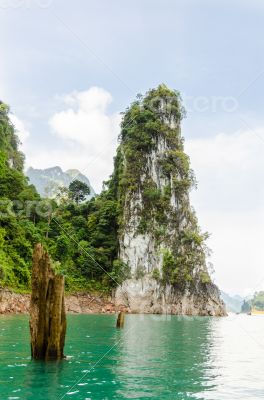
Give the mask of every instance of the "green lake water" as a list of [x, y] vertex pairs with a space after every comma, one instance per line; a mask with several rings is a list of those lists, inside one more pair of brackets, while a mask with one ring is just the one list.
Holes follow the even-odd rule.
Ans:
[[220, 318], [127, 315], [124, 330], [115, 329], [116, 315], [69, 315], [68, 321], [67, 341], [65, 351], [68, 358], [64, 361], [47, 363], [30, 361], [28, 318], [24, 316], [0, 316], [0, 400], [32, 399], [36, 400], [71, 399], [180, 399], [245, 400], [264, 399], [264, 317], [236, 316]]

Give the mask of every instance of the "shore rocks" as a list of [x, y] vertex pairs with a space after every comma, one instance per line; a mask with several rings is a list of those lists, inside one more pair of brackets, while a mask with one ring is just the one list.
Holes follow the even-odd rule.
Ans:
[[220, 298], [218, 287], [212, 283], [204, 284], [200, 284], [193, 288], [187, 289], [183, 292], [181, 292], [169, 285], [164, 286], [160, 284], [153, 278], [146, 276], [140, 279], [130, 279], [125, 281], [122, 285], [117, 288], [115, 296], [115, 303], [117, 307], [127, 307], [132, 313], [169, 314], [181, 315], [220, 316], [227, 316], [224, 303]]
[[[113, 299], [108, 296], [93, 295], [86, 293], [79, 293], [72, 295], [67, 295], [65, 299], [66, 312], [73, 314], [100, 314], [98, 313], [112, 314], [121, 311], [128, 313], [144, 313], [163, 314], [161, 313], [184, 315], [201, 315], [222, 316], [226, 315], [225, 307], [223, 302], [219, 302], [218, 291], [217, 287], [213, 284], [209, 284], [204, 287], [202, 291], [193, 293], [186, 291], [184, 296], [174, 291], [169, 287], [162, 289], [158, 286], [156, 281], [151, 279], [144, 278], [130, 282], [125, 281], [121, 286], [119, 286]], [[0, 289], [0, 314], [26, 314], [29, 312], [30, 294], [17, 294], [7, 289]]]
[[27, 313], [29, 312], [30, 300], [30, 295], [28, 294], [18, 294], [4, 288], [0, 288], [0, 314], [19, 313]]
[[[74, 314], [85, 313], [83, 314], [105, 313], [109, 314], [114, 313], [118, 311], [129, 311], [124, 306], [116, 307], [109, 296], [92, 295], [87, 293], [77, 293], [73, 295], [66, 295], [65, 300], [65, 304], [66, 312]], [[19, 294], [15, 293], [8, 289], [4, 288], [0, 288], [0, 314], [28, 314], [30, 305], [30, 294]]]

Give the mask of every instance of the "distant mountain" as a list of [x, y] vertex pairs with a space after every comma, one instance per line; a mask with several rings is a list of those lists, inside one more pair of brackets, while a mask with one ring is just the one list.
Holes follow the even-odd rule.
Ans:
[[68, 170], [64, 173], [59, 166], [49, 168], [45, 169], [35, 169], [31, 167], [26, 171], [26, 174], [29, 179], [31, 184], [35, 186], [38, 192], [42, 197], [53, 198], [55, 197], [58, 191], [59, 187], [67, 187], [68, 189], [70, 183], [75, 179], [77, 179], [85, 183], [89, 186], [90, 190], [90, 194], [87, 198], [89, 199], [95, 195], [94, 189], [92, 187], [88, 178], [77, 170], [73, 169]]
[[241, 307], [245, 299], [238, 295], [232, 296], [222, 291], [221, 292], [221, 296], [225, 304], [226, 304], [226, 308], [228, 312], [232, 312], [236, 313], [237, 312], [241, 312]]

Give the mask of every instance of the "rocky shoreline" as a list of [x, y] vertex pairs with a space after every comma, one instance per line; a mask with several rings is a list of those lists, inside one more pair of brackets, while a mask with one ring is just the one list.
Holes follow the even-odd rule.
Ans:
[[[113, 314], [122, 311], [128, 313], [161, 314], [188, 315], [213, 316], [227, 316], [224, 303], [219, 301], [217, 288], [213, 285], [208, 285], [206, 294], [201, 291], [192, 295], [188, 294], [179, 296], [167, 289], [166, 293], [163, 293], [145, 279], [134, 282], [134, 285], [121, 285], [118, 289], [114, 298], [106, 294], [94, 295], [87, 293], [78, 293], [65, 296], [65, 304], [66, 312], [72, 314]], [[0, 314], [29, 314], [30, 294], [17, 294], [6, 288], [0, 288]]]
[[188, 315], [191, 316], [214, 316], [221, 317], [227, 315], [224, 302], [221, 300], [219, 291], [216, 285], [212, 283], [203, 284], [199, 282], [193, 287], [185, 288], [185, 291], [180, 291], [169, 285], [164, 286], [150, 276], [146, 276], [140, 279], [129, 279], [123, 282], [117, 289], [115, 295], [115, 302], [116, 306], [125, 306], [131, 313], [154, 314]]
[[[86, 293], [77, 293], [73, 295], [66, 295], [65, 300], [66, 312], [68, 313], [77, 314], [81, 313], [88, 314], [94, 314], [99, 313], [108, 314], [115, 313], [119, 311], [123, 311], [130, 312], [123, 305], [116, 307], [109, 296], [104, 295], [93, 295]], [[0, 314], [29, 314], [30, 294], [18, 294], [13, 292], [8, 289], [2, 288], [0, 291]]]

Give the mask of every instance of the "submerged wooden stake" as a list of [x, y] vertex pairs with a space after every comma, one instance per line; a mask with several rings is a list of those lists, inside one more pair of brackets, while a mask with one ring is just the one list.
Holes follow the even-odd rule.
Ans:
[[63, 351], [64, 347], [66, 330], [66, 317], [64, 299], [64, 277], [60, 275], [56, 275], [51, 267], [51, 262], [48, 254], [43, 248], [42, 244], [36, 244], [34, 250], [33, 256], [32, 277], [32, 290], [30, 308], [30, 322], [31, 344], [31, 355], [33, 359], [50, 360], [58, 360], [64, 357]]
[[119, 312], [118, 316], [117, 321], [116, 327], [118, 328], [122, 328], [124, 327], [125, 313], [123, 312]]

